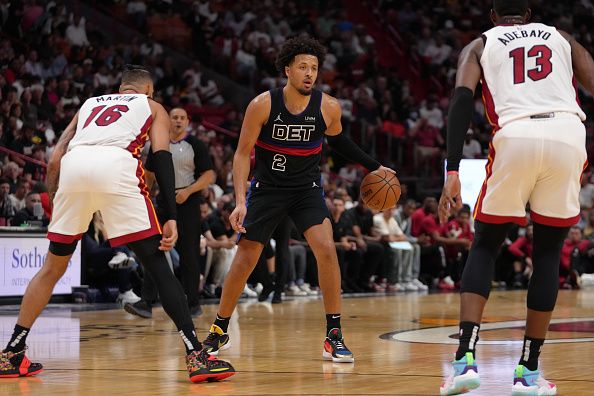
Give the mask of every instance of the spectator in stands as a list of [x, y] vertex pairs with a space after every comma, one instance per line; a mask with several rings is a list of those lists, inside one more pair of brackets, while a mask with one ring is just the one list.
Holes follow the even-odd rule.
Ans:
[[10, 186], [8, 180], [4, 178], [0, 178], [0, 226], [6, 226], [10, 225], [10, 219], [15, 215], [16, 211], [9, 196]]
[[532, 264], [533, 242], [533, 226], [529, 224], [526, 228], [526, 234], [517, 238], [508, 248], [509, 253], [514, 256], [515, 259], [513, 264], [514, 276], [512, 284], [514, 288], [525, 288], [532, 274], [533, 267]]
[[411, 199], [407, 199], [396, 211], [394, 217], [412, 247], [412, 264], [411, 276], [413, 284], [419, 288], [417, 289], [424, 291], [428, 290], [428, 286], [421, 282], [419, 278], [420, 277], [421, 261], [421, 247], [419, 243], [419, 238], [412, 235], [412, 215], [416, 208], [416, 202]]
[[594, 208], [594, 184], [591, 183], [592, 174], [589, 170], [583, 174], [581, 178], [581, 188], [579, 196], [580, 206], [582, 209], [590, 209]]
[[374, 227], [373, 212], [360, 200], [357, 205], [347, 212], [353, 223], [353, 232], [358, 249], [364, 251], [364, 262], [359, 279], [359, 286], [364, 290], [372, 289], [377, 292], [381, 292], [385, 291], [385, 287], [378, 282], [373, 282], [372, 277], [379, 271], [385, 272], [381, 267], [387, 250], [381, 242], [381, 237], [373, 232]]
[[82, 47], [89, 45], [89, 42], [87, 38], [85, 23], [86, 22], [84, 18], [77, 14], [75, 14], [72, 19], [71, 24], [67, 27], [65, 35], [68, 41], [71, 45]]
[[135, 26], [140, 29], [144, 29], [146, 22], [146, 18], [147, 8], [146, 4], [144, 0], [132, 0], [128, 2], [126, 10], [127, 14], [131, 16], [135, 23]]
[[460, 281], [462, 272], [467, 259], [470, 246], [474, 238], [474, 235], [470, 227], [470, 207], [465, 204], [458, 212], [455, 218], [449, 221], [442, 229], [442, 235], [449, 240], [454, 239], [465, 241], [460, 244], [456, 244], [450, 243], [445, 245], [444, 248], [446, 258], [446, 262], [448, 266], [447, 273], [451, 276], [455, 283]]
[[570, 289], [574, 288], [579, 289], [579, 273], [572, 265], [572, 257], [575, 256], [584, 255], [590, 247], [590, 241], [582, 239], [582, 231], [578, 226], [574, 226], [570, 229], [568, 237], [565, 241], [561, 251], [560, 268], [559, 274], [561, 287], [565, 289]]
[[2, 172], [3, 177], [6, 178], [9, 184], [11, 193], [15, 193], [17, 189], [17, 185], [22, 171], [17, 163], [10, 161], [3, 167]]
[[471, 242], [467, 238], [460, 239], [442, 236], [437, 217], [437, 200], [432, 197], [427, 197], [424, 201], [423, 207], [416, 210], [412, 216], [412, 235], [417, 237], [421, 248], [421, 272], [431, 276], [440, 289], [451, 290], [455, 288], [455, 283], [451, 277], [447, 270], [445, 259], [444, 246], [453, 246], [470, 247]]
[[441, 34], [438, 34], [436, 37], [434, 42], [430, 42], [425, 51], [424, 56], [429, 59], [432, 66], [436, 67], [440, 66], [446, 62], [450, 55], [452, 51], [452, 47], [445, 43], [443, 38]]
[[441, 148], [445, 143], [441, 134], [437, 128], [430, 124], [429, 120], [425, 118], [421, 118], [409, 132], [409, 136], [415, 140], [415, 158], [414, 160], [415, 168], [421, 168], [421, 163], [425, 174], [430, 172], [434, 173], [439, 168], [438, 161], [441, 158], [442, 152]]
[[342, 198], [335, 197], [332, 202], [330, 209], [332, 220], [333, 238], [336, 244], [337, 254], [341, 272], [342, 289], [344, 293], [359, 292], [364, 291], [357, 285], [359, 278], [359, 272], [361, 268], [363, 252], [358, 249], [353, 230], [354, 225], [351, 217], [346, 214], [345, 203]]
[[42, 207], [41, 198], [38, 193], [31, 192], [27, 194], [25, 208], [17, 212], [11, 221], [11, 225], [18, 226], [36, 224], [45, 227], [49, 224], [49, 219], [45, 215]]
[[437, 107], [437, 102], [435, 96], [430, 96], [423, 104], [419, 110], [419, 114], [421, 118], [426, 120], [428, 125], [435, 128], [439, 131], [444, 127], [444, 119], [443, 114], [439, 107]]
[[130, 251], [125, 247], [112, 248], [107, 239], [103, 221], [99, 212], [96, 212], [87, 232], [83, 235], [82, 244], [82, 266], [87, 272], [88, 281], [90, 286], [102, 289], [111, 284], [117, 284], [119, 290], [119, 294], [116, 301], [122, 305], [138, 302], [141, 299], [133, 292], [131, 282], [131, 275], [137, 264]]
[[467, 132], [463, 148], [463, 158], [470, 159], [475, 159], [480, 157], [482, 153], [482, 149], [480, 144], [474, 137], [474, 132], [471, 127]]
[[26, 197], [29, 192], [29, 183], [23, 180], [19, 180], [21, 181], [17, 182], [15, 190], [13, 194], [10, 194], [10, 198], [14, 207], [17, 212], [25, 208]]
[[[29, 178], [36, 181], [45, 180], [46, 171], [46, 167], [38, 163], [27, 162], [24, 167], [23, 174], [25, 178]], [[32, 158], [41, 163], [45, 163], [46, 159], [45, 152], [45, 147], [41, 145], [37, 145], [33, 147]]]
[[587, 210], [586, 213], [585, 226], [584, 224], [583, 234], [584, 238], [590, 239], [594, 239], [594, 210]]
[[[306, 296], [319, 294], [316, 290], [312, 290], [309, 284], [305, 282], [307, 267], [307, 243], [303, 241], [291, 238], [289, 242], [290, 262], [289, 260], [287, 279], [287, 291], [295, 295], [302, 295]], [[291, 220], [291, 234], [297, 233], [297, 229]], [[302, 293], [298, 293], [299, 290]]]
[[207, 284], [205, 287], [213, 294], [215, 289], [222, 286], [227, 273], [229, 269], [237, 248], [234, 242], [236, 234], [229, 221], [229, 216], [235, 207], [232, 203], [225, 203], [220, 211], [214, 211], [205, 219], [214, 238], [219, 241], [222, 248], [217, 248], [212, 243], [210, 246], [213, 250], [212, 261], [210, 273], [206, 280]]
[[412, 281], [413, 249], [407, 238], [402, 231], [394, 218], [394, 209], [388, 209], [373, 216], [374, 228], [374, 233], [379, 236], [384, 244], [387, 253], [388, 261], [387, 276], [388, 286], [386, 291], [415, 291], [419, 290]]

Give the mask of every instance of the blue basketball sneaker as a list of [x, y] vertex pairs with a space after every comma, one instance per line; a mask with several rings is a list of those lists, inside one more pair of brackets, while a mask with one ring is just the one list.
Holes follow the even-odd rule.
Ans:
[[354, 358], [352, 353], [344, 343], [344, 341], [341, 330], [337, 328], [334, 328], [329, 331], [324, 343], [323, 354], [323, 360], [331, 360], [335, 363], [354, 363]]
[[440, 389], [440, 395], [455, 395], [465, 393], [480, 386], [480, 378], [478, 372], [478, 368], [472, 352], [467, 352], [461, 359], [452, 361], [453, 372], [442, 382]]
[[557, 386], [543, 378], [538, 370], [532, 371], [522, 365], [518, 365], [515, 370], [514, 375], [514, 383], [512, 387], [512, 396], [542, 396], [557, 395]]

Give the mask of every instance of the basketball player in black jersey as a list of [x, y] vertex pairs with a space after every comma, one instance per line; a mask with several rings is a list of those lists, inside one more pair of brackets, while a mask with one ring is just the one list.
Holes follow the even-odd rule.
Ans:
[[[325, 203], [319, 166], [324, 137], [331, 147], [352, 160], [358, 162], [372, 172], [382, 166], [342, 134], [340, 105], [336, 99], [314, 88], [319, 65], [323, 64], [326, 49], [313, 39], [298, 37], [287, 41], [279, 53], [276, 67], [289, 78], [284, 87], [265, 92], [254, 98], [247, 108], [233, 165], [233, 177], [236, 196], [236, 207], [230, 218], [233, 228], [241, 233], [238, 250], [224, 284], [218, 315], [204, 343], [212, 355], [229, 347], [227, 329], [230, 317], [264, 246], [277, 226], [286, 216], [290, 216], [300, 232], [304, 234], [317, 260], [320, 286], [323, 293], [327, 324], [327, 334], [322, 357], [335, 362], [354, 362], [353, 355], [343, 342], [340, 322], [341, 312], [341, 280], [329, 213]], [[254, 175], [246, 198], [246, 183], [250, 169], [250, 154], [255, 145], [256, 158]]]

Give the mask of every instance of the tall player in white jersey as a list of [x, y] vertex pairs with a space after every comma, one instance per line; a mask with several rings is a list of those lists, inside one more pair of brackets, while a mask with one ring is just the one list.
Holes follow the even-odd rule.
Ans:
[[[197, 338], [183, 290], [167, 263], [164, 252], [173, 248], [177, 239], [176, 210], [173, 166], [169, 149], [169, 116], [163, 107], [152, 99], [153, 83], [149, 72], [137, 66], [130, 66], [123, 73], [119, 94], [94, 97], [87, 100], [65, 130], [56, 146], [48, 167], [47, 184], [54, 206], [53, 215], [48, 234], [50, 245], [44, 265], [28, 285], [13, 334], [5, 350], [0, 353], [0, 378], [36, 375], [43, 369], [40, 363], [32, 363], [25, 357], [26, 339], [34, 322], [50, 299], [54, 286], [64, 273], [79, 240], [88, 227], [94, 212], [101, 211], [111, 246], [127, 244], [135, 253], [156, 283], [164, 309], [174, 322], [186, 348], [186, 361], [191, 381], [220, 380], [235, 374], [232, 365], [209, 356]], [[144, 182], [144, 171], [139, 156], [140, 150], [150, 136], [152, 144], [155, 173], [165, 204], [163, 209], [165, 221], [162, 233]]]
[[594, 94], [594, 63], [589, 53], [567, 33], [539, 23], [528, 23], [531, 14], [527, 0], [494, 0], [490, 18], [496, 26], [468, 45], [460, 54], [456, 84], [448, 118], [448, 151], [447, 178], [439, 204], [440, 221], [444, 222], [452, 212], [462, 206], [458, 170], [464, 139], [472, 115], [475, 89], [480, 79], [487, 114], [494, 131], [487, 168], [487, 174], [475, 209], [476, 235], [462, 276], [459, 345], [453, 364], [452, 374], [442, 383], [440, 394], [447, 395], [463, 393], [480, 385], [475, 352], [479, 329], [494, 272], [494, 261], [512, 223], [526, 225], [526, 207], [529, 203], [534, 229], [533, 273], [528, 291], [526, 328], [521, 358], [514, 372], [513, 395], [556, 395], [556, 386], [543, 378], [538, 369], [538, 360], [557, 298], [561, 247], [570, 227], [578, 222], [580, 210], [579, 202], [580, 178], [586, 163], [584, 114], [578, 103], [575, 79]]

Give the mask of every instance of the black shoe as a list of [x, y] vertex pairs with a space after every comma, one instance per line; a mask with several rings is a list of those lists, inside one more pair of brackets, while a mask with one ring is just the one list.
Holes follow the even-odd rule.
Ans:
[[190, 313], [192, 317], [197, 317], [202, 315], [203, 313], [203, 311], [200, 304], [198, 303], [199, 304], [195, 305], [189, 307]]
[[277, 292], [276, 290], [273, 294], [272, 300], [272, 304], [277, 304], [282, 303], [282, 292]]
[[267, 300], [270, 294], [274, 291], [274, 287], [273, 284], [269, 284], [264, 286], [259, 296], [258, 295], [258, 300], [259, 302], [263, 302]]
[[139, 316], [143, 318], [152, 318], [152, 308], [151, 304], [144, 300], [141, 300], [133, 304], [127, 303], [124, 307], [125, 311], [134, 315]]
[[206, 339], [202, 342], [204, 351], [205, 350], [210, 354], [216, 356], [220, 352], [218, 351], [228, 349], [230, 346], [229, 339], [229, 335], [222, 330], [219, 326], [213, 324], [210, 328], [209, 333]]

